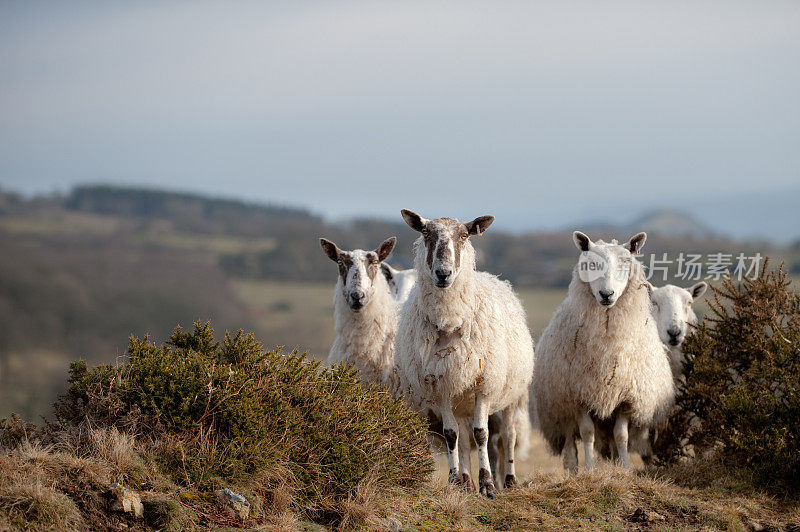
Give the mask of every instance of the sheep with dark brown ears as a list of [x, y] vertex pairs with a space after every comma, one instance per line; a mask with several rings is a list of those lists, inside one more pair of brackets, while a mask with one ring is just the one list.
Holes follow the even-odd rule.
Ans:
[[471, 424], [478, 449], [480, 492], [495, 498], [496, 488], [492, 477], [488, 452], [488, 419], [490, 414], [502, 410], [501, 436], [505, 454], [504, 466], [506, 487], [515, 484], [514, 456], [517, 412], [528, 399], [528, 389], [533, 369], [533, 345], [523, 308], [508, 282], [501, 281], [495, 276], [475, 270], [475, 251], [468, 239], [484, 232], [495, 219], [490, 215], [464, 223], [448, 218], [428, 220], [409, 210], [403, 210], [402, 214], [407, 224], [421, 235], [414, 244], [417, 281], [401, 314], [395, 346], [395, 365], [402, 392], [413, 401], [424, 401], [441, 416], [448, 450], [449, 476], [452, 483], [469, 482], [469, 464], [463, 463], [457, 450], [465, 444], [464, 424]]

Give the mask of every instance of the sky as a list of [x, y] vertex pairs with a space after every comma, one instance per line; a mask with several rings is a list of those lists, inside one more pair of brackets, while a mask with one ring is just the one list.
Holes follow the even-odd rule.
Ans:
[[383, 2], [226, 1], [46, 2], [0, 0], [0, 187], [32, 194], [67, 190], [76, 183], [106, 183], [148, 186], [307, 207], [331, 219], [359, 216], [399, 217], [400, 208], [411, 208], [428, 217], [496, 214], [498, 227], [521, 230], [558, 227], [580, 220], [628, 220], [649, 206], [702, 210], [702, 203], [764, 196], [767, 212], [772, 198], [800, 197], [800, 1], [723, 1]]

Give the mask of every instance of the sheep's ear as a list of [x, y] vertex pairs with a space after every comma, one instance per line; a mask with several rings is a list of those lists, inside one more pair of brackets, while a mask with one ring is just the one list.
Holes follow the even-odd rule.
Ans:
[[331, 241], [324, 238], [320, 238], [320, 243], [322, 248], [328, 257], [332, 260], [338, 262], [341, 251], [335, 243]]
[[488, 229], [491, 225], [495, 219], [495, 217], [490, 215], [482, 216], [477, 218], [470, 222], [465, 223], [466, 228], [467, 228], [469, 235], [480, 235]]
[[589, 237], [585, 234], [579, 231], [573, 231], [573, 240], [576, 246], [579, 250], [584, 252], [589, 250], [593, 244]]
[[380, 244], [380, 246], [374, 251], [378, 256], [378, 260], [381, 262], [387, 258], [394, 248], [396, 243], [396, 237], [392, 236]]
[[624, 246], [633, 254], [639, 254], [644, 246], [647, 236], [645, 232], [640, 232], [632, 237]]
[[707, 283], [700, 281], [688, 289], [693, 299], [700, 297], [705, 293], [708, 287]]
[[422, 217], [418, 214], [410, 210], [406, 209], [402, 209], [401, 213], [403, 217], [406, 222], [412, 229], [416, 231], [421, 232], [428, 221], [428, 220]]

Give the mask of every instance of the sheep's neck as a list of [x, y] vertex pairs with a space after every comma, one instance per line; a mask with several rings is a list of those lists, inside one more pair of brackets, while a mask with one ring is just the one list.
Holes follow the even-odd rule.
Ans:
[[335, 329], [338, 335], [342, 335], [346, 338], [350, 351], [363, 353], [369, 356], [379, 355], [381, 345], [393, 339], [397, 318], [396, 305], [388, 290], [388, 286], [376, 286], [376, 293], [370, 302], [358, 312], [352, 311], [347, 304], [341, 290], [337, 290], [337, 307]]
[[[638, 293], [647, 286], [637, 279], [632, 279], [628, 284], [616, 304], [612, 307], [603, 307], [598, 303], [588, 284], [574, 279], [570, 290], [571, 296], [579, 303], [574, 306], [582, 316], [584, 321], [590, 320], [604, 324], [602, 331], [598, 331], [602, 336], [615, 335], [615, 317], [621, 312], [627, 312], [631, 305], [638, 305], [634, 298], [643, 297], [650, 298], [647, 294]], [[581, 331], [576, 331], [576, 343], [578, 336]]]
[[445, 358], [456, 352], [463, 339], [460, 329], [457, 329], [452, 332], [445, 332], [439, 331], [438, 336], [433, 349], [433, 353], [440, 358]]
[[420, 283], [420, 293], [423, 299], [427, 317], [430, 322], [440, 335], [450, 335], [459, 331], [460, 338], [466, 333], [475, 311], [476, 294], [474, 288], [474, 271], [466, 270], [459, 274], [452, 286], [442, 289], [435, 287], [429, 278], [424, 278]]

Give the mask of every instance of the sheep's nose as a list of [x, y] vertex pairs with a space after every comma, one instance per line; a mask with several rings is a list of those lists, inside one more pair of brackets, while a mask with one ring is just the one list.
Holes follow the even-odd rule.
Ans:
[[667, 330], [668, 335], [672, 338], [676, 338], [680, 336], [681, 332], [679, 328], [672, 327]]
[[364, 293], [359, 291], [355, 291], [351, 293], [351, 298], [352, 298], [354, 302], [358, 302], [364, 298]]
[[599, 290], [599, 293], [603, 299], [607, 300], [608, 299], [615, 294], [613, 290]]
[[439, 281], [445, 281], [452, 274], [451, 270], [438, 269], [434, 272]]

